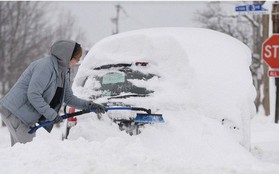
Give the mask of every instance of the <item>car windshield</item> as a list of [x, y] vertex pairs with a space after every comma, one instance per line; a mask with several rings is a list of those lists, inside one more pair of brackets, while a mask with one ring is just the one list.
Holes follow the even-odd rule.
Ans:
[[[148, 94], [155, 92], [154, 91], [146, 89], [147, 88], [136, 86], [133, 82], [132, 84], [131, 80], [142, 80], [147, 81], [156, 75], [148, 73], [144, 73], [138, 70], [134, 70], [131, 68], [132, 64], [108, 64], [110, 65], [105, 65], [95, 68], [94, 69], [94, 70], [101, 71], [101, 70], [106, 72], [105, 73], [99, 76], [93, 76], [93, 80], [97, 81], [101, 84], [99, 88], [95, 90], [101, 91], [101, 95], [97, 96], [92, 96], [92, 98], [98, 98], [106, 96], [106, 97], [117, 98], [137, 97], [141, 97], [148, 96]], [[147, 64], [143, 65], [141, 66], [147, 66], [145, 65]]]

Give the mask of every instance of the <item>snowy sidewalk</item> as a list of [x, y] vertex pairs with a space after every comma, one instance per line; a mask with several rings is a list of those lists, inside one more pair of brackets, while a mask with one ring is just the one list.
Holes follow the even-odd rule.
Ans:
[[257, 115], [252, 121], [251, 128], [251, 144], [252, 154], [263, 161], [279, 164], [279, 124], [275, 124], [274, 121], [274, 117], [269, 117], [261, 116]]

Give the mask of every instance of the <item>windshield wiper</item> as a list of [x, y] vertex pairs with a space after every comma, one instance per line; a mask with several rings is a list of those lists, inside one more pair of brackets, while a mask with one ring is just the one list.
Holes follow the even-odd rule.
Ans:
[[114, 67], [114, 68], [123, 67], [128, 67], [132, 66], [132, 64], [124, 63], [121, 63], [117, 64], [111, 64], [105, 65], [98, 67], [94, 68], [94, 70], [108, 69]]
[[108, 100], [113, 99], [127, 98], [134, 97], [146, 97], [150, 95], [146, 94], [133, 94], [131, 95], [127, 95], [112, 97], [108, 98]]

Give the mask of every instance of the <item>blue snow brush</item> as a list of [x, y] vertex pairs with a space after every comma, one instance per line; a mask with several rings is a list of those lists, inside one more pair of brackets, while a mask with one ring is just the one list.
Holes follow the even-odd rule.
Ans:
[[162, 114], [146, 114], [138, 113], [134, 120], [132, 120], [136, 123], [164, 123], [164, 120]]
[[113, 107], [109, 108], [106, 108], [106, 110], [128, 110], [139, 111], [143, 111], [147, 113], [137, 113], [137, 115], [134, 119], [133, 121], [137, 123], [164, 123], [164, 120], [162, 114], [152, 114], [150, 109], [141, 108], [135, 107]]
[[[149, 109], [142, 108], [136, 107], [109, 107], [105, 108], [106, 111], [113, 110], [126, 110], [139, 111], [143, 111], [147, 113], [137, 113], [137, 115], [133, 121], [136, 123], [164, 123], [164, 120], [162, 114], [151, 114], [151, 110]], [[76, 112], [63, 115], [62, 118], [65, 119], [72, 117], [78, 116], [84, 114], [92, 112], [96, 112], [96, 110], [92, 109], [94, 110], [84, 110]], [[51, 124], [55, 124], [51, 121], [47, 121], [43, 123], [36, 126], [31, 127], [28, 133], [31, 134], [36, 132], [39, 128], [47, 126]]]

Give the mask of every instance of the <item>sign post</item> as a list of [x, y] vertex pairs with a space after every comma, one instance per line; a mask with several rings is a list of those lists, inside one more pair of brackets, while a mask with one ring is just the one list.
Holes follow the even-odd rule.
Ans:
[[274, 34], [263, 43], [262, 48], [262, 56], [264, 60], [269, 66], [272, 70], [269, 70], [268, 75], [271, 77], [275, 77], [276, 91], [276, 98], [275, 117], [275, 123], [278, 123], [279, 115], [278, 109], [279, 105], [279, 78], [278, 80], [279, 76], [279, 34]]
[[[272, 5], [272, 25], [273, 25], [272, 29], [273, 33], [279, 33], [279, 5], [278, 1], [275, 1]], [[279, 113], [278, 111], [279, 107], [279, 78], [275, 78], [276, 90], [276, 98], [275, 115], [275, 123], [278, 123]]]
[[271, 12], [272, 20], [272, 30], [274, 34], [262, 44], [262, 57], [266, 63], [272, 69], [268, 71], [268, 75], [271, 77], [275, 77], [276, 93], [275, 112], [275, 123], [278, 123], [279, 115], [278, 108], [279, 110], [279, 3], [277, 2], [276, 2], [272, 4], [272, 14]]

